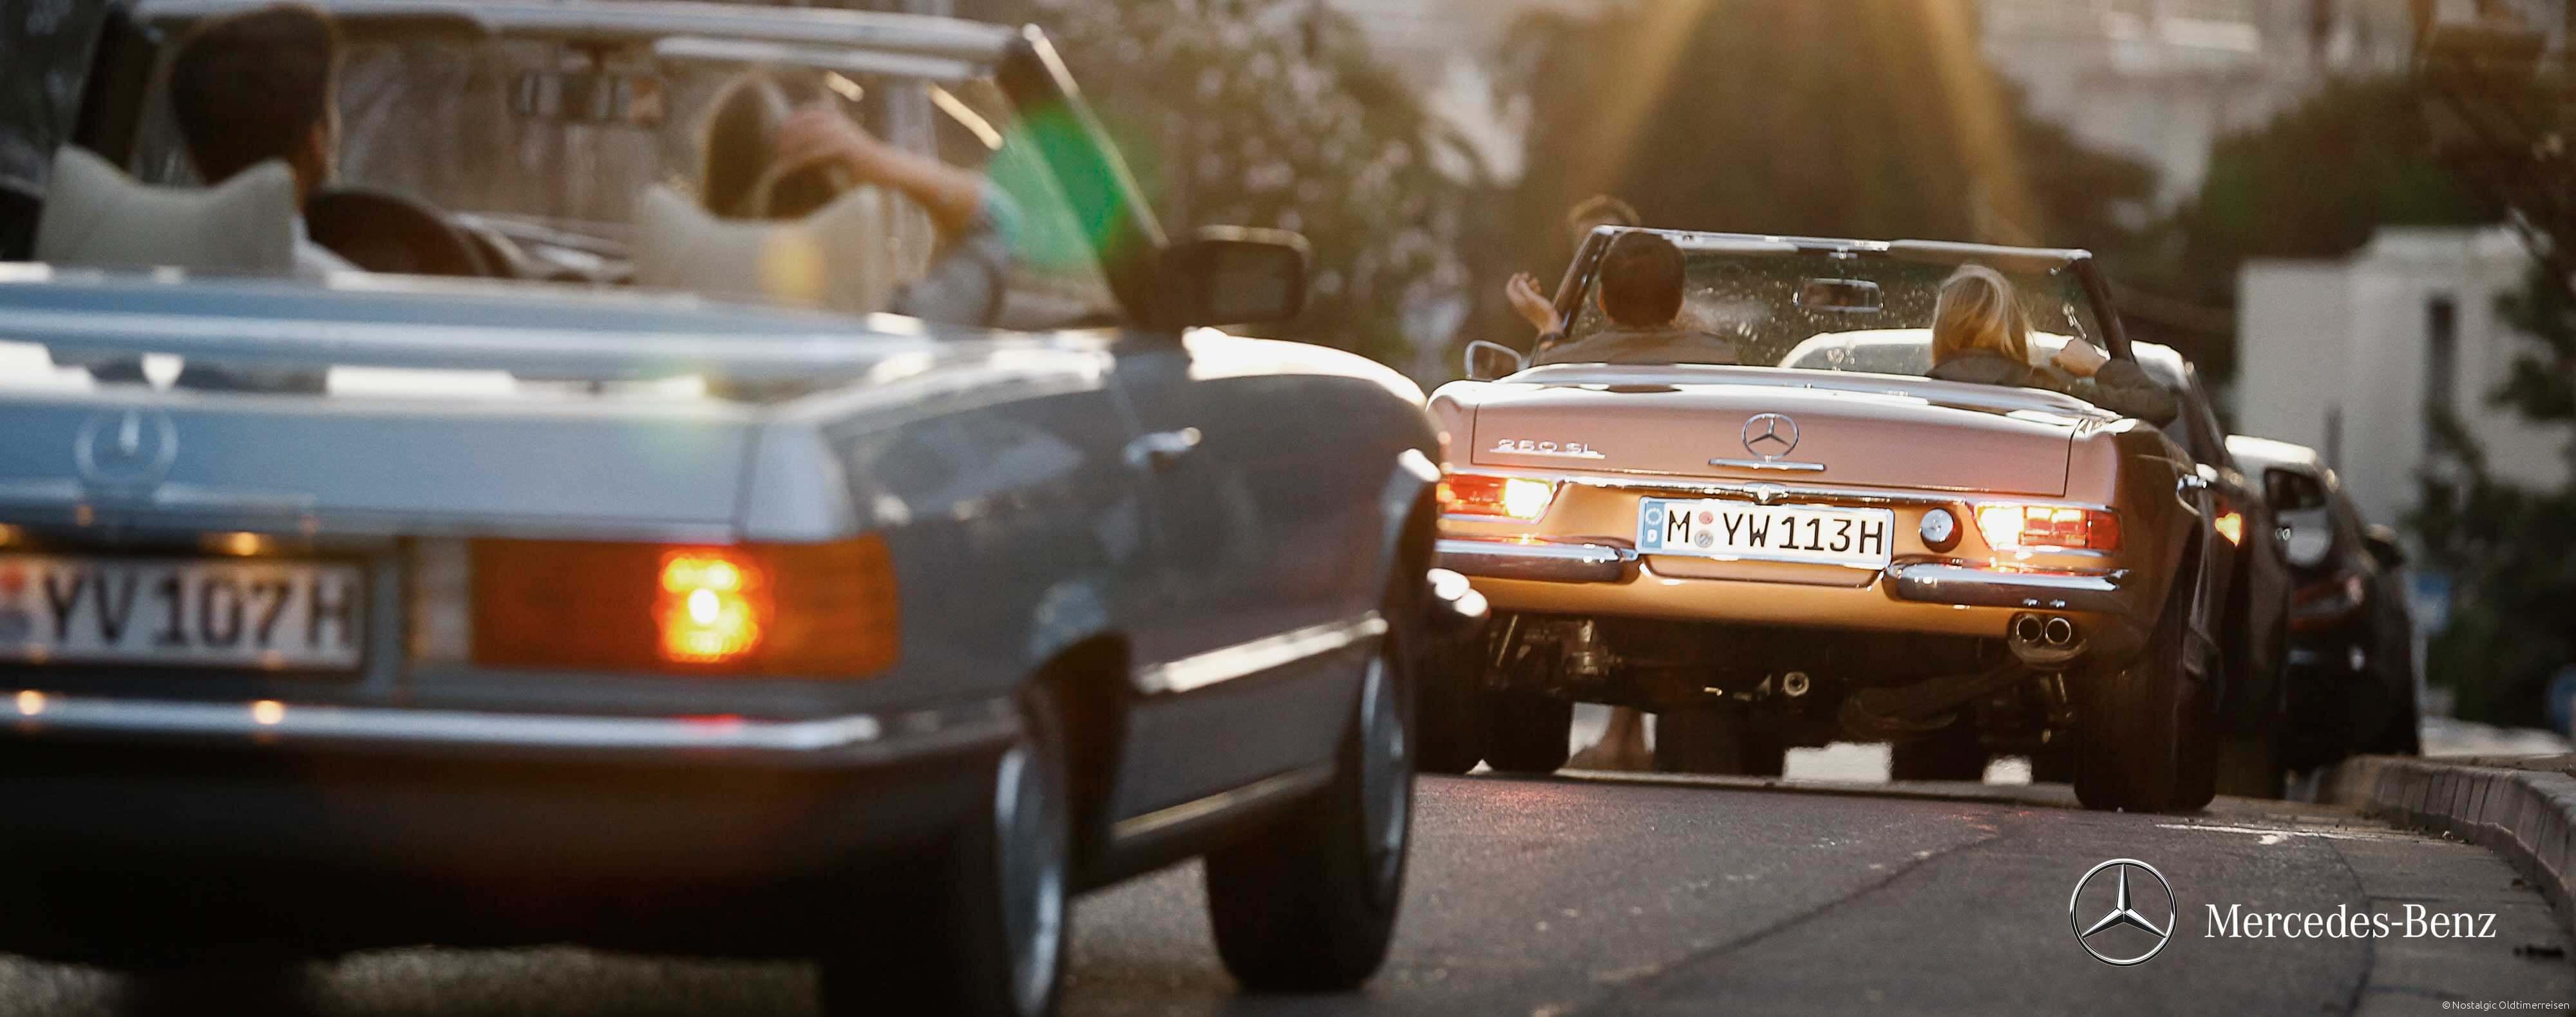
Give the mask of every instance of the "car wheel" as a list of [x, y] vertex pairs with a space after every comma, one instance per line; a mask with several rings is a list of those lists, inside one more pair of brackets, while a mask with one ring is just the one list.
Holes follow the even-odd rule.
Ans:
[[2273, 736], [2266, 734], [2236, 734], [2219, 739], [2212, 757], [2214, 793], [2261, 799], [2281, 799], [2286, 791], [2286, 772], [2280, 763]]
[[1497, 772], [1535, 775], [1552, 773], [1563, 767], [1570, 757], [1573, 702], [1533, 693], [1506, 691], [1487, 692], [1485, 708], [1487, 714], [1485, 760]]
[[2051, 783], [2072, 784], [2076, 767], [2075, 755], [2068, 740], [2062, 736], [2053, 739], [2030, 754], [2031, 780], [2035, 783]]
[[1452, 659], [1437, 659], [1419, 672], [1423, 678], [1415, 688], [1416, 765], [1420, 773], [1465, 774], [1484, 758], [1484, 735], [1489, 722], [1476, 666], [1472, 659], [1463, 662]]
[[1982, 781], [1987, 766], [1988, 754], [1981, 743], [1974, 723], [1964, 716], [1950, 725], [1923, 737], [1893, 743], [1890, 753], [1890, 779], [1901, 781]]
[[2079, 759], [2073, 782], [2078, 799], [2088, 808], [2099, 810], [2184, 811], [2205, 806], [2211, 797], [2206, 777], [2193, 773], [2195, 763], [2208, 766], [2208, 691], [2184, 670], [2185, 629], [2192, 579], [2188, 572], [2179, 576], [2146, 646], [2127, 668], [2114, 672], [2094, 672], [2077, 678], [2085, 684], [2076, 750]]
[[1653, 749], [1657, 770], [1665, 772], [1772, 777], [1783, 774], [1786, 750], [1775, 734], [1758, 729], [1746, 711], [1720, 706], [1665, 710], [1657, 714]]
[[1404, 676], [1390, 642], [1368, 664], [1355, 717], [1344, 740], [1333, 780], [1320, 794], [1274, 825], [1207, 856], [1204, 869], [1209, 915], [1220, 957], [1233, 977], [1248, 990], [1270, 992], [1336, 991], [1358, 986], [1377, 971], [1386, 957], [1400, 901], [1409, 843], [1414, 769]]
[[2373, 754], [2412, 756], [2421, 755], [2421, 722], [2419, 708], [2410, 688], [2384, 728], [2365, 742], [2363, 751]]
[[945, 871], [922, 881], [935, 906], [924, 911], [925, 924], [907, 924], [825, 954], [820, 963], [821, 1012], [836, 1017], [881, 1013], [898, 1001], [907, 1011], [1009, 1017], [1042, 1017], [1055, 1011], [1062, 981], [1069, 922], [1070, 810], [1057, 713], [1043, 691], [1033, 691], [1024, 698], [1022, 736], [989, 764], [990, 805], [961, 827], [946, 850]]
[[196, 956], [145, 961], [124, 967], [123, 1011], [140, 1017], [203, 1013], [209, 1000], [221, 1000], [235, 1012], [301, 1013], [313, 1008], [316, 985], [314, 964], [306, 959], [267, 955], [234, 955], [226, 950]]

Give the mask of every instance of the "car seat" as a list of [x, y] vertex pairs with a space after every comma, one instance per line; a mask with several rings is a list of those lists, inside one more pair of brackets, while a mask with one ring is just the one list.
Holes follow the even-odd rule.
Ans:
[[637, 285], [688, 291], [719, 299], [745, 300], [857, 313], [885, 310], [906, 273], [898, 267], [909, 261], [898, 248], [885, 193], [875, 186], [854, 187], [806, 217], [792, 220], [729, 219], [716, 216], [667, 187], [652, 187], [641, 202], [634, 272]]
[[294, 238], [297, 198], [293, 174], [282, 161], [270, 161], [250, 168], [213, 187], [159, 187], [136, 182], [107, 160], [67, 145], [58, 150], [36, 231], [35, 260], [57, 265], [123, 268], [168, 267], [197, 272], [291, 274], [294, 263]]

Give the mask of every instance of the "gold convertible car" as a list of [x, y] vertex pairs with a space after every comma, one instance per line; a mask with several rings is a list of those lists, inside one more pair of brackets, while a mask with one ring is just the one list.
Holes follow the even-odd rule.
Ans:
[[[2211, 590], [2219, 527], [2210, 474], [2156, 426], [2080, 399], [2090, 384], [2056, 374], [2045, 356], [2077, 338], [2134, 361], [2097, 267], [2086, 252], [1915, 241], [1854, 241], [1655, 231], [1682, 252], [1685, 344], [1605, 356], [1586, 339], [1614, 329], [1597, 294], [1605, 252], [1624, 231], [1605, 228], [1588, 238], [1555, 297], [1565, 334], [1529, 359], [1489, 342], [1470, 347], [1468, 380], [1442, 386], [1428, 402], [1445, 443], [1439, 551], [1443, 566], [1468, 575], [1496, 612], [1482, 664], [1423, 688], [1421, 758], [1433, 769], [1547, 772], [1565, 764], [1573, 702], [1615, 703], [1657, 712], [1660, 769], [1776, 776], [1788, 747], [1840, 740], [1894, 740], [1897, 778], [1977, 778], [1992, 754], [2029, 754], [2042, 778], [2071, 779], [2087, 806], [2147, 810], [2195, 809], [2212, 797], [2211, 731], [2226, 675], [2216, 661], [2223, 599]], [[1942, 282], [1967, 263], [2000, 271], [2030, 322], [2031, 373], [2053, 389], [1933, 380], [1930, 324]]]

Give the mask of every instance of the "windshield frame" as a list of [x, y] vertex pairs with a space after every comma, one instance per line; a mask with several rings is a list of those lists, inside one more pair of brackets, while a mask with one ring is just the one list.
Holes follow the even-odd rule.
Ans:
[[2029, 248], [1959, 242], [1908, 240], [1882, 241], [1600, 226], [1584, 239], [1552, 299], [1560, 322], [1579, 321], [1584, 297], [1592, 288], [1602, 257], [1615, 237], [1628, 232], [1660, 234], [1688, 253], [1729, 253], [1750, 256], [1779, 255], [1829, 255], [1906, 260], [1953, 266], [1974, 262], [2021, 270], [2071, 270], [2101, 332], [2107, 355], [2116, 360], [2138, 359], [2114, 306], [2110, 286], [2091, 252], [2080, 249]]
[[[1022, 119], [1041, 126], [1028, 140], [1070, 207], [1087, 217], [1105, 209], [1098, 221], [1094, 258], [1124, 323], [1152, 325], [1163, 315], [1156, 299], [1168, 240], [1125, 159], [1113, 144], [1043, 32], [938, 16], [832, 9], [634, 2], [630, 0], [410, 0], [357, 3], [350, 0], [319, 0], [315, 5], [337, 21], [345, 37], [428, 35], [637, 43], [678, 36], [791, 44], [817, 53], [837, 48], [963, 61], [987, 73]], [[155, 78], [167, 52], [196, 21], [258, 6], [263, 0], [149, 0], [134, 7], [112, 6], [100, 25], [74, 125], [66, 140], [121, 166], [131, 166], [160, 83]]]

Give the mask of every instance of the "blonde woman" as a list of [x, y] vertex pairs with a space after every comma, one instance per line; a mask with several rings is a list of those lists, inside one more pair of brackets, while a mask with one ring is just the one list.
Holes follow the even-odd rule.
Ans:
[[1928, 375], [1937, 380], [2041, 388], [2072, 395], [2108, 410], [2161, 425], [2174, 419], [2179, 409], [2173, 396], [2146, 374], [2135, 361], [2113, 360], [2081, 338], [2070, 338], [2049, 363], [2073, 378], [2071, 385], [2033, 367], [2029, 347], [2030, 326], [2009, 279], [1990, 267], [1963, 264], [1942, 284], [1935, 308], [1931, 347], [1933, 366]]

